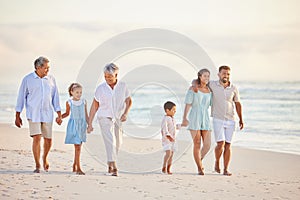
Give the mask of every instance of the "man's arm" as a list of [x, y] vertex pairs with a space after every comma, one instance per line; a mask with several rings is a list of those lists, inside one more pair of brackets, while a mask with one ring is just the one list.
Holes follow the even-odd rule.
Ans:
[[242, 113], [242, 106], [240, 102], [235, 102], [236, 111], [239, 118], [239, 124], [240, 130], [242, 130], [244, 126], [243, 122]]
[[21, 128], [22, 124], [22, 120], [20, 116], [21, 113], [23, 109], [25, 102], [25, 101], [27, 94], [26, 86], [26, 82], [25, 77], [22, 81], [21, 86], [20, 86], [18, 95], [16, 107], [15, 124], [17, 127]]

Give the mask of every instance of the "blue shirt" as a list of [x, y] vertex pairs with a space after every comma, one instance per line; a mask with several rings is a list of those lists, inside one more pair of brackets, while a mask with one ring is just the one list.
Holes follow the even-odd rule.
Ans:
[[33, 122], [53, 122], [53, 108], [56, 112], [61, 110], [59, 102], [59, 96], [58, 91], [54, 77], [50, 75], [41, 78], [34, 72], [29, 74], [23, 78], [22, 83], [20, 87], [16, 107], [16, 112], [22, 112], [25, 104], [26, 110], [26, 115], [27, 119]]

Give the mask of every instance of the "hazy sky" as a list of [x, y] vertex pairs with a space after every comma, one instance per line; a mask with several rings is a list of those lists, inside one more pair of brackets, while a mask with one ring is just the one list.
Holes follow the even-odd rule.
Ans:
[[48, 1], [28, 0], [24, 1], [10, 0], [0, 0], [0, 56], [1, 84], [19, 85], [22, 77], [33, 70], [32, 61], [40, 55], [46, 55], [51, 61], [51, 73], [55, 75], [58, 83], [62, 85], [75, 81], [82, 64], [91, 52], [103, 42], [120, 33], [142, 28], [158, 28], [167, 29], [178, 32], [194, 40], [205, 50], [216, 66], [227, 64], [232, 66], [232, 79], [236, 80], [261, 81], [292, 81], [299, 80], [298, 75], [300, 71], [300, 17], [299, 13], [300, 3], [296, 0], [252, 0], [202, 1], [198, 0], [190, 1], [158, 0], [144, 1], [140, 0], [110, 1], [93, 0], [79, 1], [62, 1], [54, 0]]

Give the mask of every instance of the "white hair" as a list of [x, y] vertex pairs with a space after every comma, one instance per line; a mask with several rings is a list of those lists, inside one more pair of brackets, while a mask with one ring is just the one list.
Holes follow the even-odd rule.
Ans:
[[117, 74], [119, 70], [118, 66], [113, 63], [111, 63], [107, 64], [104, 68], [104, 73], [115, 74]]

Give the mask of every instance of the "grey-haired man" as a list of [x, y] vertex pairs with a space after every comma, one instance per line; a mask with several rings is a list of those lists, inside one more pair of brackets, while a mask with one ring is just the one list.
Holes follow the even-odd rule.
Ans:
[[58, 91], [54, 77], [48, 74], [50, 68], [48, 59], [44, 57], [38, 57], [34, 62], [35, 71], [29, 74], [23, 78], [19, 91], [17, 101], [16, 108], [16, 112], [15, 125], [20, 128], [22, 125], [22, 120], [20, 116], [25, 104], [26, 110], [26, 116], [28, 120], [29, 125], [29, 129], [30, 135], [33, 139], [32, 149], [36, 166], [34, 172], [39, 173], [41, 168], [40, 161], [40, 145], [41, 137], [45, 138], [44, 139], [44, 153], [42, 158], [44, 170], [48, 172], [49, 166], [47, 156], [50, 150], [52, 142], [52, 134], [53, 110], [57, 112], [58, 118], [57, 116], [56, 121], [60, 126], [61, 122], [61, 110], [59, 102], [59, 96]]

